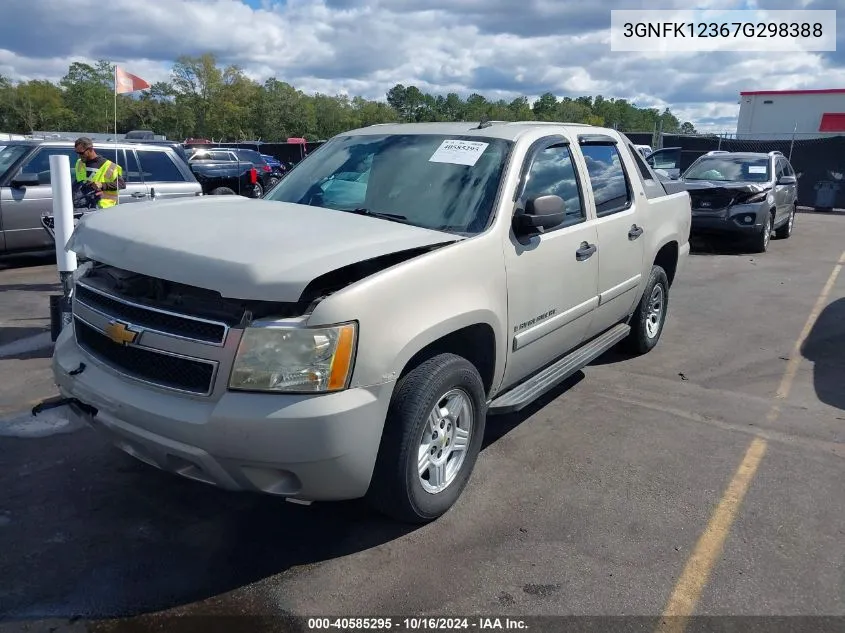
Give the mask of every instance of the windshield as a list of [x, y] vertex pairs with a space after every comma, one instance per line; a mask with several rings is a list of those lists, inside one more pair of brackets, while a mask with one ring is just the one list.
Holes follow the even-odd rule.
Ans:
[[769, 157], [756, 158], [742, 157], [723, 157], [715, 156], [701, 159], [692, 165], [684, 175], [684, 180], [702, 180], [736, 182], [757, 182], [764, 183], [770, 181]]
[[284, 179], [266, 195], [264, 199], [316, 206], [342, 211], [355, 211], [393, 216], [386, 218], [436, 230], [473, 234], [484, 231], [491, 215], [499, 184], [511, 143], [506, 140], [469, 136], [417, 135], [372, 135], [335, 137], [305, 159]]
[[12, 145], [0, 148], [0, 176], [4, 175], [13, 164], [24, 154], [31, 148], [25, 145]]

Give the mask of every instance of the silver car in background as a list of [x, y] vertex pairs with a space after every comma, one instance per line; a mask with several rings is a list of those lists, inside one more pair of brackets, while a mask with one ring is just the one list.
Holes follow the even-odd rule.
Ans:
[[[42, 224], [42, 216], [52, 214], [52, 194], [49, 156], [57, 154], [68, 156], [72, 171], [77, 159], [72, 140], [49, 141], [39, 140], [21, 141], [5, 141], [0, 151], [0, 254], [7, 254], [51, 249], [54, 245], [51, 237]], [[120, 191], [119, 204], [150, 200], [153, 195], [158, 199], [167, 199], [200, 196], [202, 192], [201, 187], [188, 166], [181, 146], [174, 143], [107, 142], [94, 144], [97, 153], [107, 159], [117, 162], [123, 169], [127, 188]]]

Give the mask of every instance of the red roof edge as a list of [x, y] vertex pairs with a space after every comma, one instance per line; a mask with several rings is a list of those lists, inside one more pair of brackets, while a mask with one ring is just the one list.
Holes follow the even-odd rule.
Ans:
[[769, 95], [791, 95], [814, 94], [845, 94], [845, 88], [841, 88], [839, 89], [824, 89], [802, 90], [790, 90], [776, 91], [772, 90], [768, 91], [744, 91], [740, 92], [740, 96]]
[[818, 132], [845, 132], [845, 113], [824, 113], [822, 116]]

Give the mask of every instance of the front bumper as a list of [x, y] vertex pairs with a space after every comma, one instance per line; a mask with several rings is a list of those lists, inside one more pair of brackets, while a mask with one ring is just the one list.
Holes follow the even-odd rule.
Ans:
[[[256, 491], [307, 501], [324, 501], [360, 498], [367, 492], [394, 383], [367, 388], [358, 388], [327, 395], [293, 395], [226, 392], [218, 399], [171, 394], [118, 375], [86, 354], [75, 343], [72, 327], [67, 327], [57, 340], [52, 365], [56, 382], [63, 397], [73, 398], [97, 410], [94, 416], [73, 405], [73, 415], [108, 436], [115, 445], [127, 453], [157, 468], [230, 490]], [[73, 376], [69, 373], [85, 362], [85, 370]]]
[[692, 216], [691, 233], [695, 235], [700, 234], [732, 234], [740, 236], [750, 236], [763, 230], [767, 220], [768, 208], [757, 205], [737, 205], [728, 209], [724, 209], [713, 212], [703, 212], [694, 210]]

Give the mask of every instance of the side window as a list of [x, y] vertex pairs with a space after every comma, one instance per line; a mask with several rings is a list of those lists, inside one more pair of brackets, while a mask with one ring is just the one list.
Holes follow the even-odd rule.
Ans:
[[641, 152], [637, 150], [634, 146], [629, 144], [628, 148], [634, 158], [641, 176], [645, 180], [652, 180], [654, 179], [648, 168]]
[[565, 201], [567, 220], [563, 226], [582, 221], [586, 218], [577, 175], [572, 159], [570, 147], [566, 143], [545, 148], [535, 155], [528, 173], [522, 196], [524, 200], [544, 195], [558, 195]]
[[144, 182], [184, 182], [185, 178], [166, 152], [151, 150], [138, 150], [141, 172]]
[[621, 211], [629, 207], [632, 201], [631, 191], [618, 149], [615, 145], [583, 145], [581, 149], [585, 159], [596, 205], [596, 212], [599, 217]]
[[127, 184], [132, 183], [139, 183], [143, 182], [140, 166], [138, 164], [137, 158], [133, 149], [127, 149], [124, 154], [124, 161], [120, 163], [123, 170], [123, 175]]
[[29, 159], [20, 167], [20, 174], [37, 174], [41, 185], [51, 185], [50, 162], [50, 155], [65, 155], [69, 158], [71, 174], [73, 174], [76, 162], [78, 157], [73, 148], [47, 147], [42, 147]]

